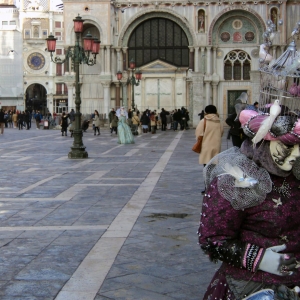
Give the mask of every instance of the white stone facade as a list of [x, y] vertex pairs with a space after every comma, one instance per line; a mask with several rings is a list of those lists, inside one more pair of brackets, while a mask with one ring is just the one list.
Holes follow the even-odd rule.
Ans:
[[[182, 66], [168, 63], [163, 59], [156, 58], [145, 64], [138, 66], [143, 74], [139, 85], [134, 87], [134, 105], [141, 111], [147, 108], [158, 110], [163, 107], [168, 110], [184, 106], [188, 108], [194, 127], [199, 119], [198, 114], [208, 104], [216, 105], [222, 118], [226, 118], [230, 108], [229, 98], [242, 91], [247, 91], [250, 103], [256, 102], [259, 93], [258, 50], [269, 17], [278, 26], [271, 53], [276, 58], [282, 53], [289, 40], [290, 33], [300, 19], [299, 3], [295, 1], [246, 1], [242, 2], [220, 1], [202, 1], [190, 2], [163, 1], [155, 2], [143, 1], [63, 0], [64, 11], [53, 11], [48, 0], [31, 1], [23, 0], [19, 9], [9, 8], [14, 11], [13, 17], [16, 21], [19, 34], [19, 50], [24, 64], [19, 63], [15, 57], [15, 70], [20, 69], [14, 87], [18, 87], [17, 95], [25, 95], [34, 101], [34, 97], [44, 97], [44, 107], [51, 112], [57, 112], [74, 108], [75, 89], [74, 84], [74, 75], [71, 62], [60, 67], [51, 62], [45, 40], [48, 34], [53, 33], [58, 39], [57, 43], [58, 55], [64, 58], [64, 50], [75, 44], [75, 36], [73, 28], [73, 19], [79, 14], [85, 20], [83, 37], [89, 32], [101, 40], [101, 47], [96, 66], [80, 65], [81, 96], [82, 102], [81, 107], [82, 113], [90, 113], [95, 109], [106, 115], [111, 107], [122, 105], [132, 107], [132, 85], [126, 85], [126, 78], [132, 75], [128, 69], [130, 58], [130, 39], [140, 25], [154, 18], [168, 19], [181, 28], [188, 42], [188, 65]], [[230, 65], [225, 69], [226, 59], [232, 59], [232, 69], [234, 74], [240, 63], [242, 73], [240, 77], [234, 75], [230, 79]], [[236, 51], [242, 51], [244, 56], [234, 61], [231, 55]], [[117, 71], [122, 71], [123, 79], [119, 82], [116, 76]], [[41, 87], [37, 95], [33, 92], [36, 88], [29, 88], [37, 84]], [[5, 96], [0, 81], [0, 101]], [[0, 39], [6, 31], [0, 23]], [[4, 18], [4, 8], [0, 7], [1, 23]], [[3, 76], [3, 69], [0, 64], [0, 76]], [[279, 26], [279, 20], [283, 20], [283, 25]], [[2, 53], [6, 51], [2, 43]]]

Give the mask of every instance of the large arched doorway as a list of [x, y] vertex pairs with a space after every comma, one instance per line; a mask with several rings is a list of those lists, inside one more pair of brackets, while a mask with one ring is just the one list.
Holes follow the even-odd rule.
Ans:
[[175, 66], [178, 67], [189, 67], [189, 56], [188, 39], [185, 33], [180, 26], [171, 20], [163, 18], [153, 18], [145, 21], [138, 25], [132, 33], [129, 39], [128, 46], [128, 58], [132, 59], [136, 62], [136, 66], [140, 67], [156, 60], [160, 60]]
[[44, 114], [48, 112], [47, 105], [47, 92], [44, 86], [40, 84], [32, 84], [27, 88], [26, 92], [25, 105], [25, 109], [31, 112], [32, 110], [39, 111], [43, 114]]

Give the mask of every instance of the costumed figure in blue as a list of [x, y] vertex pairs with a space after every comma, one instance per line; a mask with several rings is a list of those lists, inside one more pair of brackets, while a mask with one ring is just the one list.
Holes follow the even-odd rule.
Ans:
[[118, 133], [118, 143], [121, 144], [133, 144], [134, 142], [134, 138], [132, 134], [131, 130], [126, 121], [128, 117], [128, 114], [125, 108], [123, 106], [116, 111], [116, 114], [119, 120], [118, 123], [117, 131]]

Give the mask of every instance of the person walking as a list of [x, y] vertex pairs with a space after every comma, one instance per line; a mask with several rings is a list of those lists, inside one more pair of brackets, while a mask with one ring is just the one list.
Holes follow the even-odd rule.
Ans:
[[13, 128], [17, 128], [18, 115], [16, 111], [14, 111], [12, 116]]
[[[205, 107], [205, 115], [203, 119], [199, 122], [195, 131], [196, 141], [199, 136], [203, 136], [201, 153], [199, 155], [199, 164], [203, 164], [204, 166], [216, 155], [220, 153], [221, 149], [221, 140], [223, 133], [223, 127], [220, 119], [217, 113], [217, 108], [213, 105], [209, 105]], [[203, 189], [202, 194], [206, 193]]]
[[68, 117], [70, 117], [64, 112], [62, 113], [61, 122], [61, 128], [62, 136], [65, 136], [63, 135], [67, 136], [68, 121]]
[[94, 111], [94, 116], [93, 120], [94, 124], [94, 134], [95, 136], [97, 131], [99, 136], [100, 134], [100, 118], [99, 114], [97, 110]]
[[0, 112], [0, 127], [1, 131], [0, 133], [2, 136], [4, 132], [5, 122], [4, 115], [5, 115], [3, 110], [1, 107]]
[[144, 111], [140, 120], [140, 121], [142, 125], [143, 134], [144, 133], [148, 133], [149, 126], [148, 128], [149, 121], [149, 117], [147, 115], [147, 111]]
[[112, 113], [111, 121], [110, 125], [111, 123], [111, 136], [113, 132], [114, 130], [117, 135], [118, 118], [116, 115], [116, 112], [114, 111], [110, 112]]
[[18, 128], [19, 130], [23, 130], [24, 125], [25, 115], [24, 110], [23, 112], [18, 114]]
[[162, 109], [160, 114], [161, 124], [161, 129], [162, 131], [166, 131], [167, 125], [167, 115], [170, 115], [170, 113], [163, 108]]
[[237, 118], [237, 114], [236, 113], [229, 115], [225, 122], [230, 126], [229, 133], [232, 139], [232, 145], [240, 148], [242, 144], [246, 137], [244, 133], [242, 127], [241, 129], [241, 124]]
[[28, 131], [31, 127], [31, 116], [30, 112], [26, 110], [25, 114], [24, 115], [24, 120], [26, 124], [26, 128]]
[[151, 112], [150, 117], [150, 123], [151, 129], [151, 133], [154, 134], [156, 133], [157, 124], [157, 120], [156, 117], [155, 112]]
[[42, 117], [39, 111], [37, 111], [35, 115], [36, 125], [36, 129], [38, 129], [39, 131], [40, 127], [40, 123], [42, 119]]
[[140, 120], [136, 113], [137, 112], [133, 112], [132, 123], [132, 130], [133, 134], [137, 135], [138, 133], [138, 127], [140, 124]]

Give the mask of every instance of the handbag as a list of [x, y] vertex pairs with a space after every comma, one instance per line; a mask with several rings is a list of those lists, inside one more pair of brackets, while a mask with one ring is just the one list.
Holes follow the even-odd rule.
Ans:
[[[197, 140], [197, 141], [192, 148], [192, 152], [193, 151], [197, 153], [201, 153], [202, 147], [203, 136], [201, 136], [199, 136]], [[203, 135], [204, 135], [205, 130], [206, 126], [206, 119], [204, 119], [204, 126]]]

